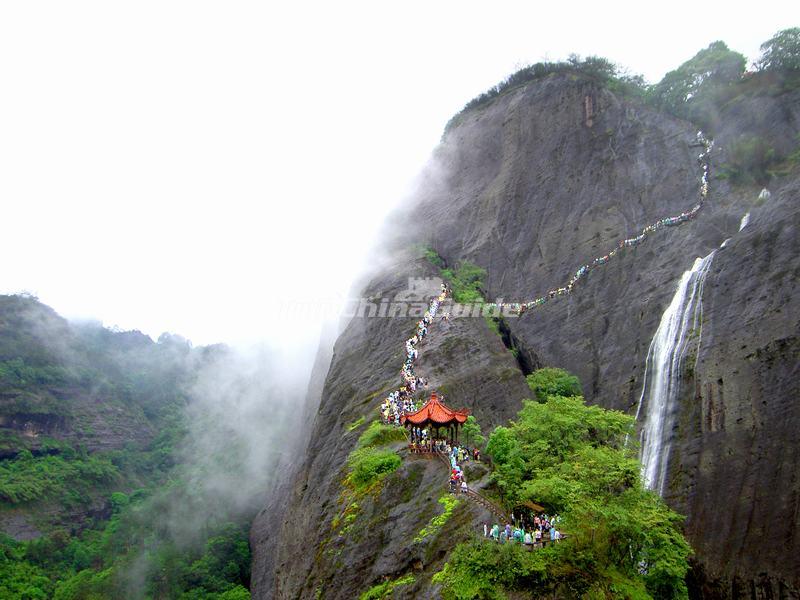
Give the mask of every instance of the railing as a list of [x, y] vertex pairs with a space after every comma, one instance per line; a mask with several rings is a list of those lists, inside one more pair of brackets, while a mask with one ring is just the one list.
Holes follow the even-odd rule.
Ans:
[[[500, 520], [502, 524], [512, 522], [504, 510], [491, 500], [475, 490], [468, 488], [465, 494], [468, 497], [475, 503], [481, 506], [487, 510]], [[432, 455], [438, 458], [446, 467], [449, 473], [451, 465], [447, 454], [439, 451], [431, 450], [429, 451], [417, 452], [416, 454], [423, 456], [428, 455]]]
[[501, 524], [505, 524], [511, 521], [501, 508], [500, 508], [493, 502], [478, 492], [468, 488], [466, 494], [476, 503], [482, 506], [498, 518], [501, 522]]

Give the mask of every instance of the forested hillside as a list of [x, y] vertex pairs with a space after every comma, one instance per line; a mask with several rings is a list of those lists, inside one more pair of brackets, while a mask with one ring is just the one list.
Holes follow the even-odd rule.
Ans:
[[[223, 485], [222, 472], [230, 483], [252, 479], [249, 451], [239, 431], [222, 431], [212, 402], [205, 403], [210, 388], [219, 395], [212, 400], [224, 403], [225, 384], [254, 387], [245, 372], [235, 370], [236, 354], [222, 346], [196, 348], [178, 335], [163, 334], [156, 343], [137, 331], [111, 331], [96, 323], [69, 323], [31, 296], [1, 296], [0, 301], [0, 435], [3, 439], [0, 466], [0, 596], [4, 598], [248, 598], [250, 561], [247, 530], [257, 495], [235, 501], [231, 496], [211, 493], [209, 485]], [[193, 437], [203, 431], [208, 445], [198, 444]], [[252, 388], [265, 391], [264, 384]]]

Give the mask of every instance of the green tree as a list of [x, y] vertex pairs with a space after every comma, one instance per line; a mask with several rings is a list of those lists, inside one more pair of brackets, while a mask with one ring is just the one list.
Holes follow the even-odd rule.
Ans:
[[448, 269], [443, 269], [441, 272], [442, 276], [448, 281], [452, 290], [453, 298], [456, 302], [466, 304], [478, 302], [483, 302], [483, 297], [481, 292], [486, 274], [484, 269], [468, 261], [461, 262], [456, 270]]
[[800, 70], [800, 28], [796, 27], [782, 30], [761, 45], [761, 56], [755, 66], [760, 70]]
[[731, 144], [728, 150], [728, 160], [723, 166], [722, 173], [735, 183], [742, 184], [753, 184], [766, 185], [772, 176], [769, 171], [778, 161], [775, 151], [764, 138], [753, 136], [743, 136]]
[[731, 86], [739, 82], [745, 70], [746, 60], [743, 54], [730, 50], [723, 41], [715, 41], [676, 69], [667, 73], [660, 82], [651, 87], [648, 94], [650, 100], [662, 108], [680, 117], [700, 122], [703, 126], [708, 126], [716, 110], [716, 105], [720, 95], [724, 94]]
[[544, 505], [549, 513], [560, 515], [559, 529], [567, 535], [562, 543], [531, 553], [512, 543], [498, 549], [480, 542], [458, 547], [436, 580], [442, 584], [444, 598], [500, 598], [505, 591], [537, 589], [540, 593], [570, 590], [570, 595], [597, 598], [687, 598], [685, 580], [690, 549], [680, 531], [681, 517], [669, 509], [657, 495], [643, 488], [640, 479], [640, 465], [633, 450], [625, 445], [634, 420], [623, 413], [586, 405], [580, 396], [549, 396], [545, 402], [525, 401], [516, 421], [494, 430], [486, 448], [494, 463], [493, 479], [508, 506], [528, 500]]
[[483, 446], [486, 440], [482, 433], [481, 428], [474, 416], [470, 415], [462, 427], [460, 438], [467, 446]]
[[528, 375], [526, 379], [530, 388], [534, 393], [538, 402], [544, 402], [551, 396], [580, 396], [582, 393], [580, 382], [578, 378], [563, 369], [547, 367], [538, 370]]
[[487, 452], [494, 461], [494, 470], [491, 476], [503, 492], [508, 503], [513, 503], [519, 499], [526, 466], [523, 456], [521, 445], [511, 429], [502, 426], [496, 428], [490, 437], [487, 446]]

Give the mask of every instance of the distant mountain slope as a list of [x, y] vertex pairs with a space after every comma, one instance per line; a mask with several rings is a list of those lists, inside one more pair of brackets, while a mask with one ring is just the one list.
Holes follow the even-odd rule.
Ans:
[[183, 405], [186, 400], [180, 389], [192, 377], [191, 346], [179, 337], [165, 336], [158, 344], [138, 331], [114, 332], [92, 323], [70, 324], [51, 309], [32, 298], [20, 296], [0, 296], [0, 449], [4, 456], [11, 456], [24, 447], [38, 453], [49, 440], [82, 446], [91, 451], [117, 449], [129, 444], [143, 446], [154, 434], [154, 422], [167, 411]]

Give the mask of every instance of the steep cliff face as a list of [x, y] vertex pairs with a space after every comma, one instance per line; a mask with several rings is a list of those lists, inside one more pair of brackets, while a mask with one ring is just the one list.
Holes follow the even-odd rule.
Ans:
[[[403, 587], [409, 597], [427, 597], [430, 581], [451, 543], [464, 539], [482, 513], [479, 509], [463, 502], [440, 534], [415, 543], [415, 539], [440, 507], [436, 502], [445, 490], [447, 471], [438, 461], [408, 458], [401, 469], [389, 476], [377, 496], [369, 495], [358, 499], [359, 508], [349, 529], [340, 524], [348, 503], [343, 501], [345, 462], [364, 427], [351, 426], [361, 418], [374, 419], [382, 395], [395, 387], [404, 356], [404, 343], [417, 320], [410, 318], [374, 318], [354, 318], [338, 338], [303, 462], [287, 496], [270, 504], [257, 521], [251, 535], [255, 560], [274, 563], [273, 574], [253, 574], [254, 597], [309, 598], [353, 598], [386, 578], [394, 579], [410, 572], [417, 574], [416, 584]], [[431, 386], [446, 392], [449, 404], [470, 408], [487, 427], [498, 424], [514, 415], [528, 390], [514, 358], [483, 319], [463, 319], [444, 326], [447, 335], [433, 335], [424, 346], [418, 372], [430, 379]], [[392, 266], [370, 283], [364, 295], [393, 297], [407, 288], [408, 277], [433, 276], [431, 265], [402, 252]], [[265, 560], [258, 555], [269, 552], [275, 556]]]
[[[756, 206], [754, 190], [741, 191], [713, 178], [711, 196], [697, 220], [657, 232], [642, 245], [627, 250], [580, 282], [572, 294], [507, 322], [511, 334], [530, 364], [561, 366], [579, 375], [588, 401], [635, 414], [640, 396], [647, 349], [682, 272], [731, 237], [711, 268], [706, 286], [704, 330], [696, 371], [685, 379], [675, 453], [670, 465], [669, 502], [688, 514], [687, 534], [697, 550], [697, 590], [709, 597], [773, 597], [800, 591], [797, 563], [784, 557], [798, 551], [798, 465], [791, 432], [798, 427], [797, 360], [797, 178], [782, 178], [769, 202]], [[565, 283], [578, 267], [604, 254], [648, 224], [690, 209], [698, 201], [700, 184], [694, 128], [577, 76], [555, 75], [501, 95], [482, 109], [466, 114], [446, 136], [421, 180], [410, 214], [396, 218], [390, 229], [409, 233], [393, 255], [395, 261], [370, 282], [364, 294], [391, 296], [412, 276], [431, 274], [430, 266], [411, 260], [406, 249], [419, 242], [430, 244], [451, 265], [467, 259], [487, 269], [485, 294], [491, 299], [528, 300]], [[346, 457], [357, 436], [344, 427], [360, 416], [374, 414], [382, 392], [397, 382], [403, 342], [413, 327], [412, 320], [354, 318], [338, 341], [304, 460], [290, 495], [282, 527], [273, 529], [268, 547], [277, 557], [273, 586], [255, 586], [254, 597], [302, 598], [324, 590], [323, 598], [353, 597], [380, 579], [417, 572], [416, 585], [394, 593], [418, 598], [435, 593], [428, 580], [447, 548], [432, 556], [412, 545], [400, 553], [405, 538], [391, 538], [390, 531], [412, 531], [429, 518], [400, 494], [381, 495], [364, 541], [331, 537]], [[452, 331], [437, 333], [423, 354], [419, 372], [447, 389], [451, 403], [472, 407], [486, 430], [512, 416], [528, 394], [518, 364], [480, 318], [456, 320]], [[406, 476], [413, 497], [435, 497], [432, 480], [400, 470], [387, 489]], [[786, 120], [774, 126], [797, 133], [796, 110], [774, 110]], [[712, 169], [726, 159], [724, 142], [712, 153]], [[741, 131], [729, 123], [720, 136], [732, 141]], [[751, 210], [751, 224], [737, 235], [741, 216]], [[343, 546], [326, 556], [331, 540]], [[770, 106], [792, 100], [769, 98]], [[392, 561], [378, 559], [392, 548]]]
[[800, 273], [800, 187], [795, 179], [778, 189], [769, 203], [754, 210], [749, 224], [716, 254], [705, 288], [702, 335], [697, 353], [697, 367], [683, 388], [682, 412], [676, 436], [680, 444], [671, 461], [669, 500], [689, 517], [686, 524], [705, 574], [698, 577], [697, 586], [708, 597], [796, 597], [800, 586], [800, 483], [798, 479], [800, 456], [795, 438], [800, 418], [800, 338], [797, 331], [800, 306], [797, 284]]

